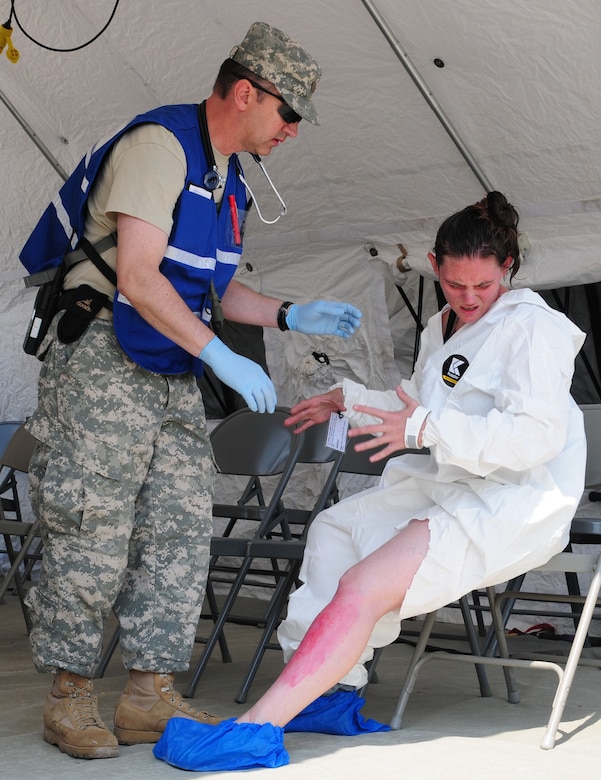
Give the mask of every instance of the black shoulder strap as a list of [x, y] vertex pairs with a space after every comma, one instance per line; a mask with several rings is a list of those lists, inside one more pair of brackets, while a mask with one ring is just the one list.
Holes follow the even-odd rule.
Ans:
[[453, 330], [457, 320], [457, 316], [454, 310], [450, 309], [448, 315], [447, 323], [443, 339], [444, 343], [450, 338], [453, 333]]
[[85, 252], [88, 258], [113, 286], [117, 287], [117, 277], [116, 273], [104, 260], [91, 242], [85, 237], [81, 239], [80, 245]]

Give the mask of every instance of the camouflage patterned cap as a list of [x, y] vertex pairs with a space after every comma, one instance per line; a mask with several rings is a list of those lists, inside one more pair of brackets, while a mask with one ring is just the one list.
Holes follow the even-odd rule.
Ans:
[[318, 64], [301, 46], [280, 30], [263, 22], [254, 22], [248, 30], [242, 43], [231, 50], [229, 57], [250, 70], [258, 76], [269, 81], [277, 88], [284, 99], [301, 117], [314, 124], [318, 124], [316, 111], [311, 99], [321, 75], [321, 70]]

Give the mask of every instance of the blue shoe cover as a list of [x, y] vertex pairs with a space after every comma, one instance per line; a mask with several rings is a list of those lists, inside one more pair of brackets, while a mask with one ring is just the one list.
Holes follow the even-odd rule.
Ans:
[[153, 755], [173, 766], [186, 770], [205, 771], [248, 769], [263, 767], [278, 767], [289, 763], [289, 757], [283, 745], [283, 729], [272, 724], [236, 723], [234, 718], [223, 721], [216, 726], [200, 723], [190, 719], [173, 717], [167, 723], [164, 733], [153, 748]]
[[323, 695], [309, 705], [285, 726], [285, 732], [314, 732], [327, 734], [351, 736], [363, 733], [386, 731], [390, 731], [390, 726], [371, 719], [365, 719], [359, 712], [366, 701], [355, 691], [339, 690], [329, 695]]

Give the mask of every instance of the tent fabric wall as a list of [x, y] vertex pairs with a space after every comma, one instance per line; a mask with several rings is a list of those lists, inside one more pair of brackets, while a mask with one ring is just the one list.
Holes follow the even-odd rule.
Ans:
[[[395, 370], [389, 359], [406, 348], [393, 344], [390, 325], [384, 320], [397, 242], [405, 244], [410, 266], [422, 262], [441, 218], [483, 195], [482, 187], [359, 0], [284, 0], [276, 5], [260, 0], [249, 0], [242, 6], [232, 0], [132, 0], [120, 4], [111, 25], [92, 45], [71, 53], [52, 52], [32, 44], [13, 23], [13, 43], [22, 56], [16, 65], [0, 57], [0, 90], [65, 171], [70, 171], [89, 146], [132, 115], [161, 103], [197, 101], [209, 93], [218, 65], [255, 19], [265, 19], [292, 34], [318, 59], [325, 73], [315, 95], [321, 126], [301, 126], [299, 136], [266, 161], [270, 174], [287, 201], [290, 213], [275, 226], [263, 226], [253, 213], [248, 225], [246, 258], [260, 269], [261, 290], [302, 300], [317, 294], [349, 299], [365, 308], [366, 329], [354, 344], [318, 344], [332, 359], [329, 372], [321, 366], [311, 376], [297, 372], [311, 345], [270, 332], [266, 335], [282, 402], [326, 384], [335, 369], [376, 384], [389, 381]], [[601, 75], [601, 7], [596, 0], [508, 0], [502, 4], [491, 0], [378, 0], [374, 3], [492, 184], [506, 193], [523, 215], [522, 224], [531, 244], [530, 266], [568, 275], [568, 283], [597, 280], [601, 222], [601, 102], [597, 94]], [[4, 105], [0, 105], [0, 161], [2, 240], [0, 259], [2, 342], [0, 356], [0, 414], [3, 419], [23, 417], [34, 409], [38, 363], [20, 350], [35, 293], [23, 289], [18, 252], [39, 215], [60, 184], [60, 177]], [[91, 38], [107, 22], [114, 0], [99, 3], [17, 0], [18, 18], [30, 35], [54, 47], [74, 46]], [[250, 158], [245, 171], [265, 213], [277, 206]], [[377, 263], [365, 256], [364, 244], [373, 240], [380, 251]], [[378, 262], [389, 262], [392, 270], [383, 275], [375, 272]]]

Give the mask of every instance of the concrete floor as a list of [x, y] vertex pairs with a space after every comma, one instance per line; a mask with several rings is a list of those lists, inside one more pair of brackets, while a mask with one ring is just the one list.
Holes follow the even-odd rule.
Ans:
[[[278, 769], [250, 770], [255, 778], [274, 777], [291, 780], [354, 778], [452, 780], [459, 778], [543, 778], [547, 779], [596, 776], [601, 762], [601, 670], [589, 667], [579, 669], [566, 708], [555, 748], [546, 752], [539, 747], [548, 716], [557, 677], [549, 671], [518, 671], [522, 700], [514, 706], [506, 701], [502, 670], [489, 668], [493, 697], [480, 698], [473, 667], [444, 660], [429, 662], [419, 678], [400, 731], [346, 738], [315, 734], [292, 734], [285, 736], [291, 764]], [[43, 741], [41, 734], [42, 706], [51, 680], [33, 671], [26, 633], [17, 598], [9, 594], [0, 611], [0, 777], [4, 780], [128, 779], [147, 780], [218, 776], [224, 778], [240, 777], [240, 772], [204, 773], [184, 772], [153, 758], [151, 745], [121, 747], [119, 759], [89, 761], [73, 759]], [[259, 632], [250, 626], [228, 626], [227, 635], [234, 661], [223, 665], [217, 651], [199, 684], [193, 705], [225, 717], [236, 716], [243, 708], [233, 700]], [[379, 683], [369, 687], [363, 714], [386, 722], [392, 714], [410, 651], [407, 646], [397, 644], [386, 649], [378, 666]], [[126, 679], [117, 650], [103, 679], [96, 682], [100, 711], [107, 724], [112, 724], [112, 713]], [[258, 697], [282, 667], [279, 651], [268, 651], [250, 694], [249, 702]], [[528, 637], [514, 640], [536, 644], [542, 641]], [[187, 675], [179, 675], [177, 686], [181, 691]]]

